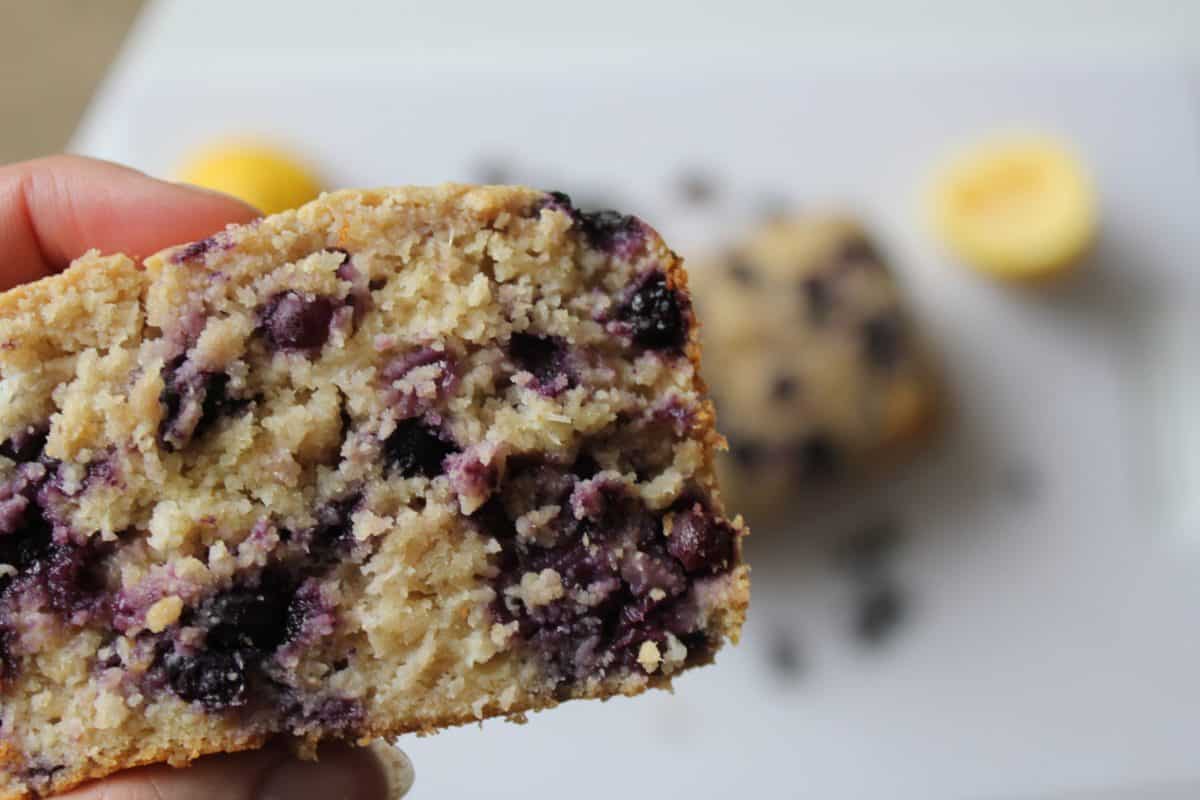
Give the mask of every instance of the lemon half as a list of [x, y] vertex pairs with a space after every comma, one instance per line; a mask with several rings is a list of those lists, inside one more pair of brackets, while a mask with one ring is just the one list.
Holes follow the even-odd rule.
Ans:
[[286, 151], [266, 144], [241, 142], [228, 142], [210, 146], [198, 152], [181, 166], [177, 176], [184, 182], [232, 195], [257, 208], [266, 215], [297, 207], [316, 197], [321, 191], [320, 181], [307, 165]]
[[951, 159], [935, 180], [932, 193], [932, 215], [935, 228], [953, 252], [964, 261], [986, 273], [1005, 280], [1038, 281], [1070, 273], [1092, 245], [1096, 229], [1096, 199], [1091, 180], [1079, 160], [1066, 145], [1050, 137], [1026, 135], [988, 141]]

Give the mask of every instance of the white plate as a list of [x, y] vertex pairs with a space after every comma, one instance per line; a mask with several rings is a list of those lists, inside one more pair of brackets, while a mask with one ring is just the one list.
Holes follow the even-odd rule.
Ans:
[[[508, 158], [518, 179], [612, 199], [647, 218], [685, 255], [733, 233], [765, 195], [857, 208], [876, 227], [941, 350], [958, 408], [957, 424], [943, 447], [825, 518], [754, 536], [755, 599], [742, 646], [721, 655], [718, 666], [681, 678], [675, 695], [567, 705], [519, 727], [499, 722], [401, 742], [417, 765], [417, 796], [523, 798], [802, 796], [820, 798], [1024, 798], [1108, 789], [1147, 797], [1153, 787], [1200, 785], [1198, 692], [1200, 568], [1196, 544], [1200, 465], [1196, 423], [1200, 296], [1196, 95], [1177, 73], [1036, 68], [951, 71], [820, 66], [778, 59], [770, 69], [713, 60], [688, 67], [429, 71], [363, 79], [350, 62], [287, 83], [267, 74], [204, 67], [166, 81], [147, 76], [95, 114], [79, 148], [164, 173], [190, 145], [230, 132], [276, 135], [319, 160], [338, 186], [471, 179], [479, 161]], [[919, 226], [915, 196], [928, 168], [947, 146], [972, 135], [1014, 125], [1057, 131], [1074, 141], [1095, 171], [1103, 202], [1104, 236], [1087, 279], [1067, 291], [1038, 297], [989, 284], [946, 262]], [[805, 537], [882, 518], [898, 518], [910, 536], [894, 567], [913, 597], [911, 615], [883, 647], [864, 650], [847, 634], [851, 585]], [[674, 188], [681, 171], [702, 167], [718, 179], [719, 204], [704, 211], [689, 210]], [[783, 635], [800, 642], [804, 674], [788, 679], [770, 665]], [[1033, 491], [1012, 492], [1015, 474]]]

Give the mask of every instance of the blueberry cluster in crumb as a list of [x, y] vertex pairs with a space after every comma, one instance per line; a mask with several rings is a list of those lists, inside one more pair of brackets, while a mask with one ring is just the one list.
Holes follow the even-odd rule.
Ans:
[[[635, 668], [640, 645], [649, 640], [665, 651], [672, 637], [687, 648], [692, 661], [705, 661], [712, 653], [696, 603], [695, 582], [727, 572], [734, 564], [735, 530], [698, 500], [685, 499], [663, 513], [655, 513], [597, 465], [585, 452], [570, 465], [532, 457], [511, 465], [501, 490], [472, 517], [481, 529], [501, 543], [495, 612], [502, 622], [517, 621], [520, 635], [551, 665], [566, 691], [572, 684], [617, 668]], [[530, 604], [513, 593], [525, 576], [551, 570], [562, 587], [556, 598], [547, 603]], [[560, 509], [537, 536], [519, 534], [515, 522], [540, 508]]]

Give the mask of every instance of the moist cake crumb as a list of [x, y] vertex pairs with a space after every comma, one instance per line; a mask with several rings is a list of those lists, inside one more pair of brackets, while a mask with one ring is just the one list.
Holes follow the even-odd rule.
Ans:
[[581, 212], [566, 195], [523, 188], [447, 186], [330, 193], [305, 206], [165, 251], [139, 264], [124, 256], [88, 253], [63, 274], [0, 295], [0, 799], [43, 796], [130, 766], [252, 748], [284, 734], [309, 754], [327, 738], [358, 742], [502, 715], [514, 718], [570, 698], [604, 697], [668, 686], [678, 671], [710, 661], [724, 641], [737, 639], [748, 600], [748, 569], [741, 562], [742, 522], [726, 516], [712, 468], [721, 443], [698, 370], [697, 323], [680, 260], [642, 220], [616, 212]]

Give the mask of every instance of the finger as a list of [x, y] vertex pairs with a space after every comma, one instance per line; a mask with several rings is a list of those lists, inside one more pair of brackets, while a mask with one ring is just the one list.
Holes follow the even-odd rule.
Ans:
[[292, 755], [282, 746], [272, 746], [258, 751], [205, 757], [184, 768], [158, 765], [131, 770], [62, 795], [61, 800], [208, 800], [218, 797], [228, 800], [391, 800], [399, 796], [390, 785], [387, 770], [371, 748], [356, 748], [343, 745], [331, 745], [320, 748], [319, 761], [303, 761]]
[[166, 246], [203, 238], [233, 222], [244, 222], [260, 215], [253, 208], [225, 195], [154, 179], [132, 169], [108, 162], [73, 156], [52, 157], [0, 167], [0, 290], [57, 272], [92, 247], [107, 253], [123, 252], [140, 259]]

